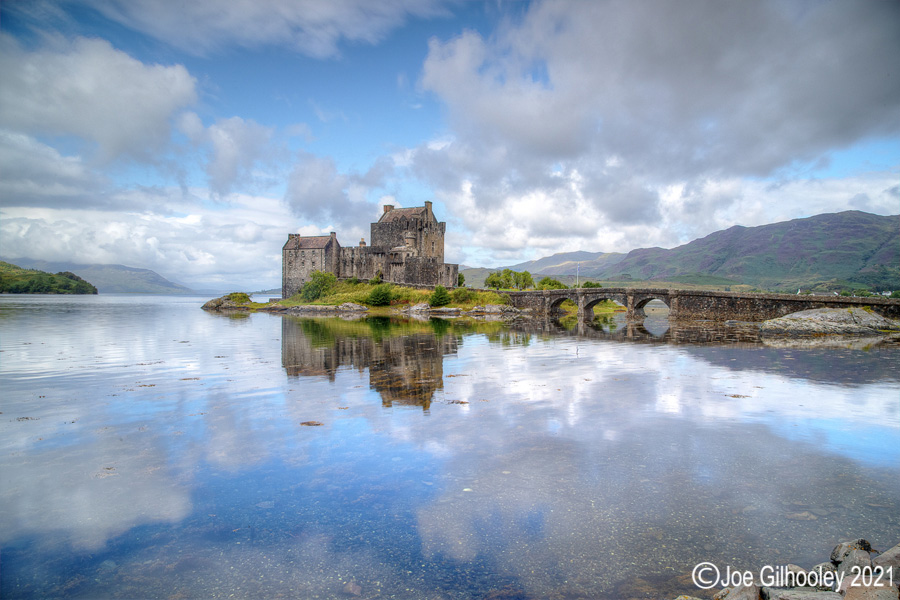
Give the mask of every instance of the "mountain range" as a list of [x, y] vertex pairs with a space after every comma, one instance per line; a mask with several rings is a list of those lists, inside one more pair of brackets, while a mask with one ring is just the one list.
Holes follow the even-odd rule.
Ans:
[[[516, 271], [528, 270], [533, 275], [545, 275], [554, 277], [575, 276], [603, 281], [654, 281], [714, 285], [747, 285], [762, 289], [785, 290], [798, 288], [839, 289], [850, 287], [890, 290], [900, 289], [900, 215], [883, 216], [857, 211], [844, 211], [754, 227], [734, 226], [672, 249], [640, 248], [627, 253], [579, 252], [562, 253], [506, 267]], [[481, 273], [464, 271], [468, 284], [475, 285]]]
[[67, 271], [75, 274], [94, 285], [100, 293], [136, 293], [189, 295], [197, 292], [184, 286], [168, 280], [152, 270], [125, 266], [116, 264], [82, 264], [63, 262], [53, 262], [22, 257], [24, 258], [3, 259], [20, 267], [54, 273]]

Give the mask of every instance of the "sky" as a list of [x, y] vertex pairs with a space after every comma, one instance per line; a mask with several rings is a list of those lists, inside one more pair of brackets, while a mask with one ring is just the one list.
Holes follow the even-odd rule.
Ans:
[[417, 207], [430, 200], [439, 219], [447, 222], [445, 260], [469, 266], [500, 267], [564, 251], [623, 252], [653, 246], [670, 248], [734, 225], [752, 226], [850, 209], [885, 215], [900, 213], [900, 4], [893, 1], [493, 0], [4, 0], [0, 5], [0, 256], [145, 267], [193, 288], [254, 290], [280, 287], [282, 246], [290, 233], [321, 236], [335, 230], [342, 245], [356, 245], [387, 204]]

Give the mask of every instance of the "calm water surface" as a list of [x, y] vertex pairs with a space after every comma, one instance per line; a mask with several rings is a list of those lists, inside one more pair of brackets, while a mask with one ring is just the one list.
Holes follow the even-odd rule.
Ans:
[[0, 533], [3, 598], [245, 598], [564, 599], [649, 598], [702, 595], [690, 582], [690, 571], [700, 560], [745, 569], [792, 562], [808, 567], [824, 560], [837, 540], [862, 536], [881, 550], [900, 541], [900, 347], [882, 344], [855, 348], [772, 347], [736, 330], [675, 328], [657, 319], [637, 328], [618, 322], [592, 327], [417, 321], [306, 319], [260, 314], [234, 318], [201, 311], [202, 298], [115, 296], [77, 297], [1, 296], [0, 303]]

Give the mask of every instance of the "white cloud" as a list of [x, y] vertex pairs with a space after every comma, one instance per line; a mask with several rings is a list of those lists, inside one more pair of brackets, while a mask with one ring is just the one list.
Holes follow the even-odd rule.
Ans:
[[3, 166], [3, 176], [0, 180], [0, 205], [62, 206], [71, 205], [76, 202], [83, 203], [103, 204], [107, 198], [100, 191], [105, 185], [101, 177], [92, 172], [78, 156], [64, 156], [57, 150], [29, 136], [0, 129], [0, 162]]
[[259, 124], [252, 120], [245, 120], [239, 117], [220, 119], [206, 129], [201, 120], [195, 113], [189, 112], [180, 117], [179, 128], [195, 146], [209, 146], [210, 154], [205, 168], [211, 192], [219, 196], [227, 196], [236, 185], [245, 188], [254, 181], [254, 168], [257, 163], [273, 159], [278, 150], [272, 146], [273, 129]]
[[892, 57], [900, 55], [900, 8], [895, 4], [815, 4], [802, 11], [778, 3], [656, 2], [625, 3], [544, 1], [531, 3], [520, 19], [508, 21], [489, 38], [470, 30], [448, 41], [431, 40], [420, 83], [446, 105], [454, 131], [444, 144], [425, 143], [401, 156], [402, 165], [433, 186], [453, 217], [473, 233], [466, 243], [490, 249], [480, 256], [495, 265], [511, 254], [581, 249], [617, 251], [656, 245], [671, 246], [724, 227], [856, 208], [885, 213], [896, 212], [896, 194], [886, 193], [890, 172], [817, 182], [800, 180], [777, 188], [759, 181], [875, 138], [900, 134], [900, 73]]
[[74, 136], [96, 146], [96, 158], [103, 163], [122, 156], [152, 161], [156, 153], [168, 143], [173, 115], [196, 100], [195, 80], [182, 65], [146, 65], [113, 47], [105, 40], [80, 38], [70, 42], [54, 40], [52, 47], [33, 51], [24, 50], [8, 35], [0, 37], [0, 70], [4, 82], [0, 89], [0, 125], [12, 131], [31, 135]]
[[393, 162], [385, 158], [378, 159], [366, 173], [341, 173], [333, 159], [319, 157], [309, 153], [300, 152], [289, 176], [285, 199], [293, 214], [302, 219], [316, 223], [328, 223], [338, 228], [342, 239], [352, 239], [366, 234], [370, 223], [379, 216], [384, 203], [376, 193], [395, 169]]
[[195, 0], [188, 2], [173, 0], [96, 0], [93, 5], [107, 16], [126, 26], [146, 33], [190, 53], [205, 54], [233, 44], [249, 48], [277, 45], [289, 47], [299, 52], [320, 58], [338, 55], [338, 45], [341, 41], [374, 44], [382, 40], [393, 30], [401, 26], [410, 18], [424, 18], [446, 14], [440, 0], [382, 0], [378, 2], [367, 0], [262, 0], [222, 2], [218, 0]]
[[5, 208], [0, 215], [0, 255], [9, 258], [25, 256], [41, 260], [120, 264], [151, 269], [166, 277], [194, 287], [217, 287], [236, 284], [249, 288], [261, 288], [279, 284], [281, 272], [281, 248], [294, 221], [280, 199], [232, 193], [227, 211], [204, 201], [195, 194], [183, 195], [180, 189], [122, 191], [119, 202], [136, 206], [154, 206], [154, 212], [116, 212], [82, 209]]

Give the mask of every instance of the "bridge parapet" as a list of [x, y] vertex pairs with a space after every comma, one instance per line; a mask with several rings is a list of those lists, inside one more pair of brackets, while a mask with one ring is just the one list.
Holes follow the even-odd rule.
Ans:
[[900, 300], [877, 297], [861, 298], [850, 297], [728, 292], [643, 288], [573, 288], [561, 290], [538, 290], [507, 293], [513, 306], [522, 309], [528, 308], [540, 314], [551, 315], [565, 299], [573, 301], [578, 306], [578, 315], [581, 320], [591, 320], [593, 316], [593, 305], [608, 298], [626, 306], [626, 315], [629, 320], [641, 320], [644, 316], [643, 307], [652, 300], [657, 299], [665, 303], [670, 309], [669, 320], [762, 321], [807, 309], [824, 308], [870, 307], [873, 311], [889, 318], [900, 319]]

